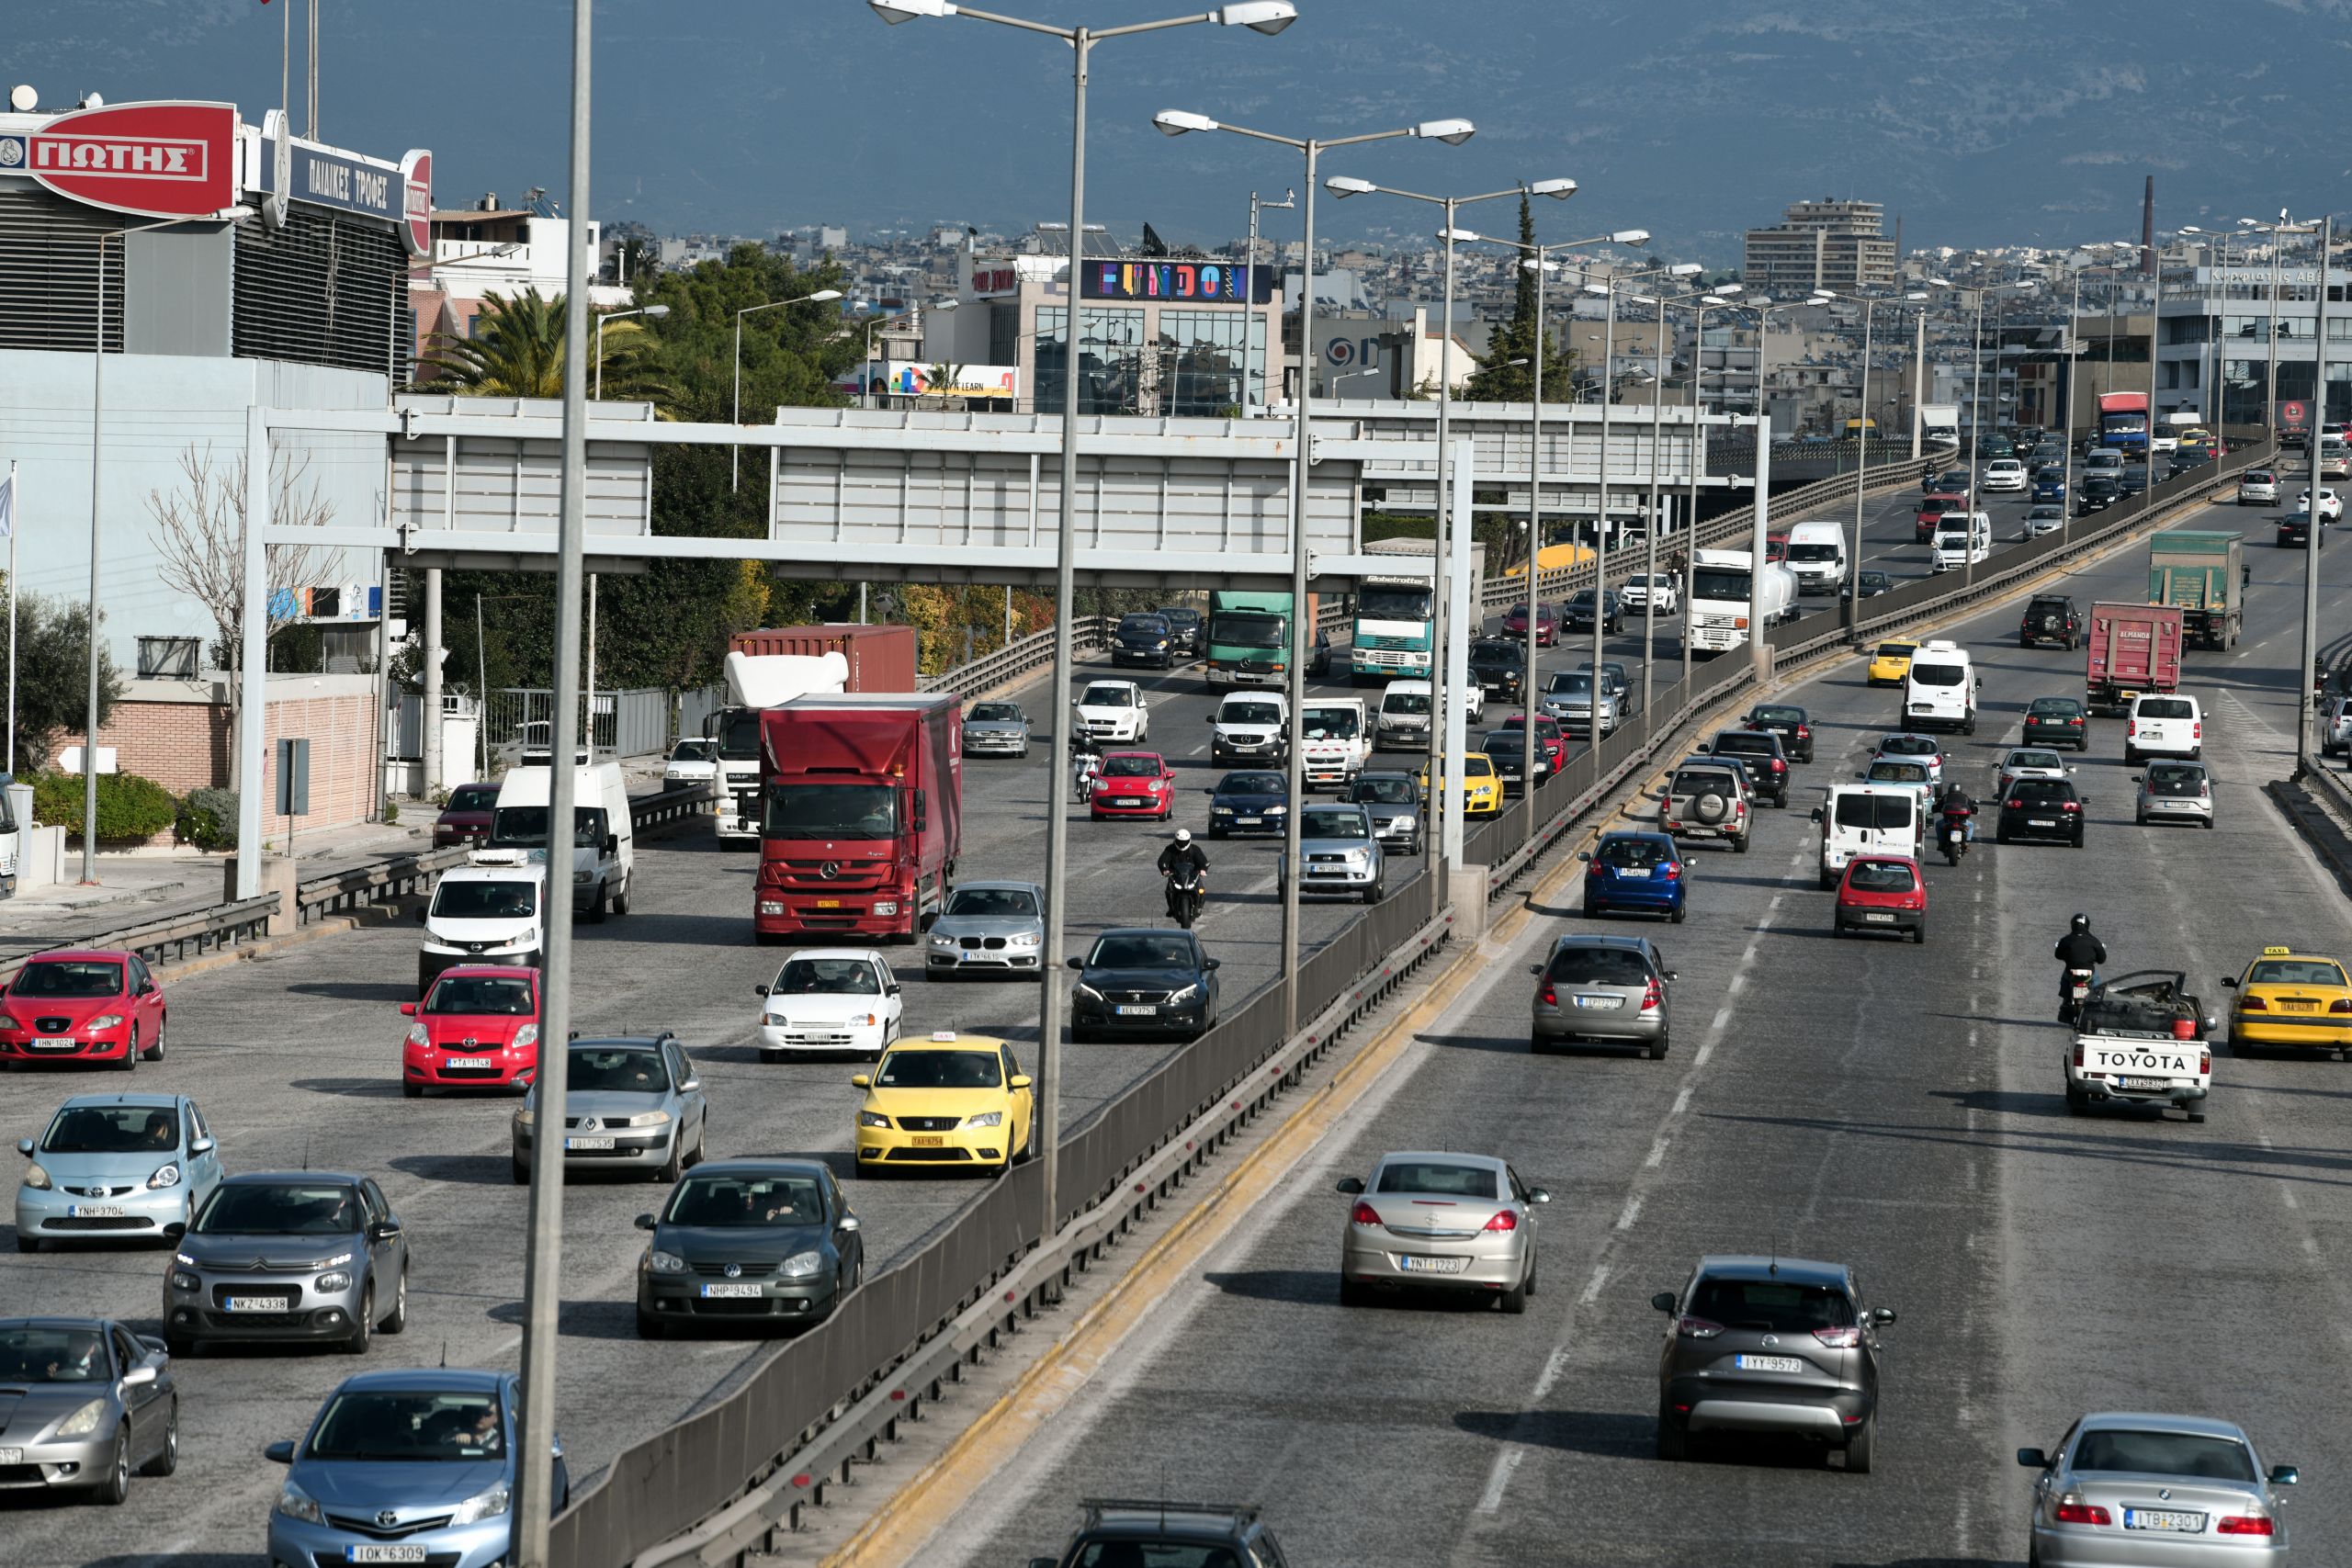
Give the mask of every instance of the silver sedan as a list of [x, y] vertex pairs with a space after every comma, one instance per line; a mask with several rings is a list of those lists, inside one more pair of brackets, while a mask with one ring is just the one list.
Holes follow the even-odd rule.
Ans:
[[1339, 1289], [1342, 1305], [1363, 1304], [1376, 1289], [1426, 1289], [1491, 1293], [1506, 1314], [1520, 1314], [1537, 1288], [1538, 1260], [1535, 1208], [1551, 1201], [1546, 1190], [1526, 1186], [1506, 1161], [1493, 1156], [1445, 1152], [1400, 1152], [1385, 1155], [1367, 1179], [1343, 1179], [1336, 1190], [1355, 1199], [1344, 1230]]
[[2037, 1472], [2031, 1504], [2030, 1560], [2041, 1568], [2094, 1568], [2115, 1564], [2164, 1564], [2167, 1568], [2256, 1568], [2289, 1561], [2289, 1533], [2280, 1490], [2300, 1479], [2295, 1466], [2264, 1467], [2245, 1433], [2233, 1423], [2199, 1417], [2132, 1413], [2085, 1416], [2065, 1434], [2054, 1454], [2034, 1448], [2017, 1450], [2018, 1463]]
[[10, 1385], [6, 1429], [0, 1432], [0, 1488], [81, 1491], [102, 1504], [122, 1503], [132, 1473], [166, 1477], [175, 1471], [178, 1454], [177, 1397], [165, 1350], [156, 1341], [136, 1337], [119, 1323], [95, 1318], [18, 1317], [0, 1320], [0, 1384]]
[[1024, 759], [1030, 753], [1031, 726], [1021, 705], [1008, 702], [982, 702], [975, 705], [965, 716], [962, 728], [963, 750], [967, 756], [1007, 756]]
[[926, 973], [934, 978], [973, 974], [1035, 977], [1039, 975], [1044, 931], [1042, 887], [1023, 881], [980, 881], [964, 883], [954, 890], [944, 910], [937, 916], [926, 938]]
[[2188, 821], [2210, 829], [2215, 825], [2210, 776], [2200, 761], [2152, 761], [2143, 773], [2132, 775], [2136, 785], [2135, 821], [2142, 826], [2157, 819]]
[[[1308, 807], [1300, 820], [1301, 895], [1336, 894], [1358, 897], [1366, 904], [1379, 903], [1385, 889], [1385, 852], [1375, 837], [1367, 809], [1358, 805]], [[1289, 874], [1286, 862], [1282, 875]]]

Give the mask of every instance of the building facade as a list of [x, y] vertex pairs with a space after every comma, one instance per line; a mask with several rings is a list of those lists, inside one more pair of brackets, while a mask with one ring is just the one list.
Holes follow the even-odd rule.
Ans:
[[1811, 289], [1826, 288], [1845, 292], [1859, 288], [1893, 287], [1896, 275], [1895, 243], [1883, 235], [1883, 209], [1880, 203], [1826, 198], [1817, 202], [1800, 202], [1787, 207], [1781, 224], [1746, 231], [1742, 277], [1745, 286], [1780, 298]]

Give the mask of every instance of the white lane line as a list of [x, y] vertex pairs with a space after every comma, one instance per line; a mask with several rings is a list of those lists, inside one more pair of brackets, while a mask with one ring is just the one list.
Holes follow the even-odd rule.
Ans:
[[[1578, 1299], [1578, 1304], [1588, 1306], [1595, 1303], [1605, 1281], [1611, 1272], [1610, 1266], [1603, 1264], [1594, 1269]], [[1563, 1363], [1566, 1352], [1565, 1348], [1555, 1351], [1553, 1359]], [[1552, 1375], [1549, 1364], [1547, 1364], [1546, 1378]]]
[[1638, 1193], [1629, 1198], [1617, 1219], [1613, 1229], [1621, 1232], [1629, 1229], [1638, 1217], [1644, 1201]]
[[1719, 1033], [1726, 1025], [1731, 1014], [1731, 1009], [1727, 1003], [1719, 1008], [1711, 1022], [1711, 1030]]
[[1669, 1112], [1670, 1116], [1680, 1116], [1687, 1109], [1691, 1099], [1692, 1088], [1687, 1083], [1679, 1090]]
[[2300, 1203], [2296, 1194], [2290, 1188], [2282, 1187], [2280, 1190], [2283, 1201], [2290, 1210], [2296, 1210], [2300, 1208]]
[[1515, 1444], [1505, 1448], [1496, 1458], [1477, 1506], [1479, 1513], [1492, 1515], [1499, 1511], [1512, 1476], [1524, 1461], [1526, 1450]]
[[1662, 1164], [1670, 1141], [1668, 1135], [1660, 1134], [1653, 1143], [1644, 1162], [1645, 1168], [1656, 1168]]

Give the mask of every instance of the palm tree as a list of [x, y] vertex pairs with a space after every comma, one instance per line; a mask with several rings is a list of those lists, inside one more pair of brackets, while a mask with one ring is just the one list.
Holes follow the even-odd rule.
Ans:
[[[433, 379], [463, 395], [548, 399], [562, 397], [565, 356], [566, 315], [564, 296], [544, 297], [532, 287], [518, 296], [486, 295], [472, 337], [435, 334], [432, 349], [420, 363], [433, 371]], [[670, 394], [650, 366], [651, 344], [637, 318], [607, 326], [602, 337], [606, 397], [667, 402]]]

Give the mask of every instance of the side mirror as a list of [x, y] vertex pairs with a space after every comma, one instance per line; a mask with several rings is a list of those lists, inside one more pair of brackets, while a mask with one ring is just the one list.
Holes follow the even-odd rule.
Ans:
[[406, 1002], [400, 1005], [401, 1015], [413, 1017], [416, 1015], [418, 1009], [418, 1002]]
[[1662, 1313], [1671, 1314], [1676, 1311], [1678, 1303], [1677, 1295], [1672, 1292], [1660, 1292], [1650, 1297], [1650, 1303], [1654, 1309]]
[[[2234, 976], [2224, 976], [2220, 977], [2219, 984], [2225, 988], [2236, 989], [2239, 983]], [[27, 1153], [30, 1153], [30, 1140], [26, 1140], [19, 1143], [19, 1149]]]
[[157, 1371], [153, 1366], [139, 1366], [127, 1371], [120, 1380], [121, 1386], [127, 1389], [149, 1385], [156, 1381]]
[[754, 987], [754, 994], [763, 998], [770, 995], [770, 987], [765, 984], [761, 984]]
[[616, 856], [618, 852], [619, 839], [617, 834], [607, 834], [604, 841], [603, 852], [606, 856]]
[[1824, 820], [1824, 812], [1822, 808], [1816, 807], [1810, 812], [1810, 821], [1818, 824]]
[[289, 1440], [281, 1440], [268, 1444], [265, 1449], [264, 1452], [266, 1460], [283, 1464], [290, 1464], [295, 1457], [296, 1444]]
[[2200, 1021], [2202, 1032], [2210, 1036], [2219, 1029], [2220, 1021], [2217, 1016], [2210, 1012], [2201, 1017]]
[[2019, 1448], [2016, 1452], [2016, 1459], [2018, 1465], [2025, 1468], [2041, 1470], [2049, 1468], [2050, 1461], [2044, 1450], [2039, 1448]]
[[194, 1156], [201, 1156], [212, 1153], [217, 1147], [216, 1140], [209, 1136], [202, 1136], [192, 1141], [189, 1146], [189, 1155]]
[[1067, 967], [1073, 970], [1082, 970], [1084, 966], [1084, 959], [1080, 957], [1070, 957], [1066, 960]]
[[633, 1221], [636, 1229], [650, 1232], [656, 1228], [656, 1217], [651, 1213], [639, 1213]]
[[1881, 1308], [1874, 1311], [1871, 1314], [1873, 1322], [1881, 1325], [1891, 1325], [1897, 1321], [1897, 1314], [1894, 1309]]
[[420, 905], [416, 911], [416, 923], [422, 926], [427, 924], [428, 906]]
[[1208, 957], [1204, 960], [1203, 967], [1204, 971], [1215, 971], [1221, 967], [1221, 959], [1215, 957]]
[[1016, 1074], [1009, 1079], [1009, 1087], [1015, 1089], [1028, 1089], [1032, 1087], [1033, 1081], [1031, 1076]]
[[1667, 970], [1662, 972], [1665, 977], [1669, 983], [1679, 981], [1679, 972], [1672, 970]]
[[846, 1234], [854, 1234], [862, 1229], [861, 1222], [857, 1216], [852, 1213], [844, 1213], [839, 1220], [836, 1228], [839, 1232]]
[[17, 1147], [20, 1155], [28, 1157], [34, 1153], [35, 1142], [30, 1137], [17, 1140]]
[[2299, 1483], [2300, 1476], [2299, 1468], [2292, 1465], [2278, 1465], [2271, 1468], [2268, 1478], [2273, 1484], [2283, 1485], [2293, 1485]]
[[1526, 1201], [1532, 1204], [1548, 1204], [1553, 1199], [1547, 1189], [1535, 1188], [1529, 1190]]
[[682, 1081], [678, 1086], [680, 1093], [697, 1091], [701, 1088], [698, 1077], [690, 1077]]
[[894, 981], [886, 986], [886, 995], [894, 996], [899, 996], [902, 992], [902, 987], [898, 983]]
[[399, 1238], [402, 1231], [397, 1217], [391, 1217], [370, 1225], [366, 1233], [370, 1242], [382, 1242]]
[[[2144, 782], [2144, 774], [2134, 774], [2131, 776], [2131, 782], [2139, 783]], [[2070, 773], [2074, 771], [2070, 768], [2065, 771]]]
[[1360, 1178], [1349, 1177], [1340, 1179], [1335, 1185], [1335, 1190], [1341, 1194], [1350, 1195], [1361, 1195], [1366, 1190], [1364, 1182]]
[[864, 1089], [871, 1089], [871, 1076], [866, 1074], [853, 1075], [851, 1081], [854, 1087]]

